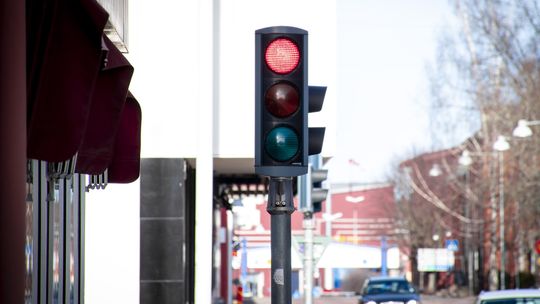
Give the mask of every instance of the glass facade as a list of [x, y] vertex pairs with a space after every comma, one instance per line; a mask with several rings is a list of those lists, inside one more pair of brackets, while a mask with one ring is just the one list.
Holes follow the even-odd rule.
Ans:
[[80, 174], [66, 174], [58, 171], [58, 164], [48, 164], [42, 161], [30, 160], [28, 164], [26, 207], [26, 235], [25, 252], [26, 262], [25, 303], [31, 304], [52, 303], [71, 303], [75, 304], [84, 303], [83, 283], [84, 275], [84, 210], [85, 176]]

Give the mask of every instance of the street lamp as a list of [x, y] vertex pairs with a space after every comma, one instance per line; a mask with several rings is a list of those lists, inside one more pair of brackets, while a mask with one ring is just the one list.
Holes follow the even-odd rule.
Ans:
[[328, 222], [333, 221], [342, 217], [343, 215], [343, 213], [339, 212], [337, 213], [332, 214], [330, 213], [323, 213], [322, 216], [324, 221]]
[[442, 173], [442, 171], [439, 165], [440, 164], [435, 163], [430, 170], [429, 173], [430, 176], [435, 177], [440, 176]]
[[500, 135], [499, 135], [496, 141], [493, 146], [493, 149], [497, 151], [502, 152], [508, 150], [510, 147], [509, 143], [504, 136]]
[[493, 148], [494, 150], [498, 151], [499, 159], [499, 224], [500, 240], [501, 260], [500, 281], [501, 289], [505, 289], [505, 243], [504, 218], [505, 214], [504, 207], [504, 156], [503, 152], [509, 149], [510, 145], [504, 136], [499, 135], [496, 142], [494, 143]]
[[471, 165], [473, 161], [468, 150], [464, 150], [458, 160], [459, 164], [465, 167], [467, 167]]
[[513, 131], [513, 136], [522, 138], [531, 136], [533, 133], [530, 127], [528, 126], [539, 125], [540, 125], [540, 120], [528, 121], [524, 119], [520, 119], [516, 127]]

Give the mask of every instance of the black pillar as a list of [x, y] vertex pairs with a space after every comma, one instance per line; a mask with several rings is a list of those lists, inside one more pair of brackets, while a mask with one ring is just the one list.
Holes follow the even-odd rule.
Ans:
[[187, 278], [187, 261], [190, 254], [190, 247], [186, 243], [190, 228], [186, 226], [189, 221], [186, 217], [186, 198], [187, 191], [186, 180], [186, 165], [183, 159], [147, 159], [141, 159], [141, 182], [140, 265], [140, 304], [155, 303], [186, 303], [189, 285]]
[[24, 250], [25, 240], [25, 210], [26, 158], [26, 64], [25, 1], [0, 1], [0, 146], [0, 247], [0, 292], [0, 303], [24, 303], [25, 254]]

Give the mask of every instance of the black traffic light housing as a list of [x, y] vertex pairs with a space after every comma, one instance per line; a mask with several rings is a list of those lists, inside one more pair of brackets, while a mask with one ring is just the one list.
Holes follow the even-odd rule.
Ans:
[[320, 111], [323, 103], [326, 87], [308, 87], [308, 46], [307, 31], [298, 28], [285, 26], [278, 26], [260, 29], [255, 32], [255, 161], [255, 172], [262, 175], [277, 177], [288, 177], [304, 175], [308, 170], [308, 155], [320, 154], [324, 135], [324, 128], [308, 128], [308, 112]]
[[322, 182], [327, 179], [328, 174], [328, 170], [319, 169], [315, 169], [311, 168], [310, 173], [310, 195], [312, 206], [312, 213], [322, 212], [322, 202], [326, 200], [328, 192], [328, 189], [324, 189], [322, 186]]
[[307, 31], [298, 28], [282, 26], [260, 29], [255, 32], [255, 81], [255, 172], [264, 176], [286, 177], [299, 176], [307, 173], [308, 155], [308, 144], [307, 115], [308, 111], [307, 60]]

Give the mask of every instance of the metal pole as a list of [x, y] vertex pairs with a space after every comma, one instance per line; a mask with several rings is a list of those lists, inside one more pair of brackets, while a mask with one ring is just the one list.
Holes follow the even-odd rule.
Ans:
[[[330, 192], [327, 197], [326, 203], [325, 208], [326, 206], [326, 213], [331, 215], [328, 221], [326, 221], [325, 228], [326, 234], [325, 232], [326, 237], [331, 238], [332, 238], [332, 221], [333, 223], [332, 214], [332, 196], [331, 192]], [[334, 289], [334, 287], [333, 268], [329, 267], [327, 267], [324, 271], [324, 285], [325, 289], [330, 290]]]
[[468, 201], [467, 197], [467, 193], [470, 189], [470, 184], [469, 180], [470, 174], [468, 167], [465, 173], [465, 182], [466, 186], [465, 199], [466, 209], [465, 207], [466, 214], [465, 216], [471, 221], [467, 223], [466, 229], [466, 233], [465, 242], [466, 240], [465, 248], [467, 259], [467, 264], [468, 286], [468, 291], [469, 295], [473, 295], [474, 291], [474, 284], [472, 254], [472, 234], [471, 230], [472, 220], [473, 219], [471, 210], [472, 210], [471, 202]]
[[388, 275], [387, 258], [387, 243], [386, 236], [382, 236], [381, 241], [381, 274], [382, 276], [386, 276]]
[[303, 225], [305, 237], [304, 242], [304, 304], [313, 304], [313, 275], [314, 271], [313, 248], [313, 234], [314, 228], [313, 214], [310, 212], [304, 212], [304, 218]]
[[[498, 281], [499, 277], [497, 275], [496, 263], [497, 237], [496, 230], [497, 232], [497, 225], [496, 221], [497, 213], [497, 204], [495, 198], [496, 185], [495, 184], [496, 180], [495, 178], [492, 184], [491, 182], [490, 193], [490, 207], [491, 211], [490, 218], [491, 223], [490, 232], [490, 242], [489, 267], [489, 290], [497, 290]], [[495, 176], [495, 161], [490, 162], [490, 175]]]
[[[311, 175], [313, 164], [310, 163], [308, 170], [307, 174], [299, 177], [299, 189], [298, 196], [300, 204], [303, 208], [303, 212], [304, 218], [303, 222], [304, 238], [303, 247], [304, 245], [303, 264], [303, 270], [304, 278], [303, 282], [304, 290], [304, 304], [313, 304], [313, 275], [314, 271], [313, 260], [313, 232], [314, 228], [313, 217], [313, 204], [311, 196], [312, 188], [312, 180]], [[313, 160], [310, 157], [310, 162]]]
[[291, 291], [291, 214], [295, 211], [293, 199], [292, 178], [288, 177], [269, 177], [269, 191], [267, 207], [267, 211], [271, 216], [271, 304], [292, 304]]
[[505, 235], [504, 218], [505, 214], [504, 205], [504, 174], [503, 153], [499, 151], [499, 216], [500, 218], [499, 223], [500, 239], [501, 261], [500, 280], [501, 286], [501, 290], [505, 290]]

